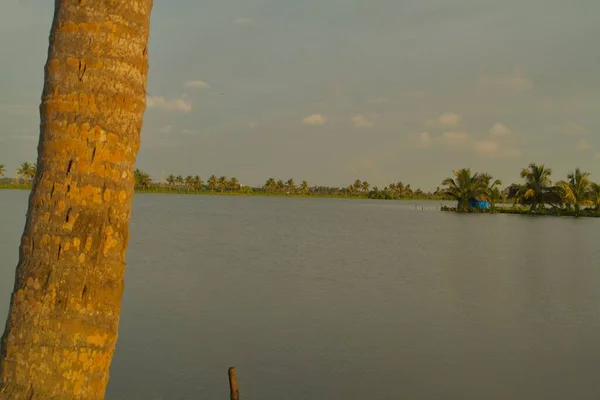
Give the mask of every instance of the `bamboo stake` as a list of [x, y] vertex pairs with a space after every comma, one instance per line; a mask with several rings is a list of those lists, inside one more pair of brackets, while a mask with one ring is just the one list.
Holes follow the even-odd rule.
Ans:
[[236, 368], [234, 367], [230, 367], [228, 371], [229, 382], [230, 390], [230, 400], [239, 400], [239, 393], [236, 374]]

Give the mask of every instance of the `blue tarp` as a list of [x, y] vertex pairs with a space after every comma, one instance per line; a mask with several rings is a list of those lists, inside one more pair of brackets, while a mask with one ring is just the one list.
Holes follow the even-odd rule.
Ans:
[[[474, 199], [469, 199], [469, 204], [470, 208], [489, 209], [490, 209], [490, 203], [487, 201], [482, 201]], [[458, 203], [458, 207], [460, 208], [462, 204], [462, 203], [459, 199]]]

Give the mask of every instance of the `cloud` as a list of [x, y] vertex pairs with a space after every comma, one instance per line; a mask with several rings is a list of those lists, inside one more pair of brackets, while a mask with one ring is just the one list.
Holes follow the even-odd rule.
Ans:
[[508, 90], [517, 92], [533, 89], [533, 82], [525, 76], [524, 72], [520, 68], [516, 68], [510, 75], [499, 77], [497, 76], [481, 75], [478, 80], [480, 87], [502, 90]]
[[359, 114], [352, 117], [352, 121], [354, 124], [356, 128], [371, 128], [375, 125], [373, 123], [367, 120], [364, 116]]
[[251, 18], [243, 17], [239, 17], [234, 20], [234, 24], [239, 25], [249, 25], [253, 23], [253, 21]]
[[432, 140], [431, 135], [426, 132], [422, 132], [418, 135], [418, 139], [419, 147], [424, 148], [428, 148], [431, 146]]
[[174, 111], [189, 112], [192, 110], [192, 106], [188, 99], [183, 98], [173, 99], [168, 100], [161, 96], [147, 96], [147, 107], [152, 108], [161, 109], [167, 111]]
[[473, 151], [478, 155], [482, 157], [491, 158], [512, 158], [519, 157], [522, 153], [520, 149], [503, 146], [494, 141], [486, 140], [484, 141], [476, 141], [473, 145]]
[[446, 132], [442, 134], [442, 139], [445, 144], [449, 146], [460, 146], [465, 144], [468, 143], [468, 134], [465, 132]]
[[199, 133], [199, 130], [192, 129], [188, 129], [186, 128], [181, 131], [181, 134], [186, 135], [194, 135]]
[[444, 113], [439, 117], [439, 121], [440, 125], [445, 126], [455, 126], [459, 124], [461, 120], [461, 118], [458, 114], [452, 113]]
[[163, 134], [169, 134], [172, 130], [172, 126], [170, 125], [168, 125], [164, 127], [160, 129], [159, 128], [159, 132]]
[[589, 132], [585, 127], [578, 125], [574, 123], [569, 123], [558, 129], [562, 132], [568, 135], [576, 136], [587, 135]]
[[314, 114], [304, 118], [302, 122], [305, 125], [316, 126], [320, 126], [325, 124], [326, 123], [326, 119], [323, 115], [319, 114]]
[[210, 85], [203, 81], [199, 80], [193, 80], [195, 81], [190, 80], [185, 83], [185, 87], [188, 88], [201, 89], [206, 88], [210, 88]]
[[509, 129], [504, 125], [500, 123], [496, 123], [490, 130], [490, 135], [494, 137], [508, 136], [512, 133], [510, 129]]
[[583, 151], [588, 149], [590, 148], [590, 144], [585, 140], [583, 139], [579, 139], [575, 144], [576, 149]]

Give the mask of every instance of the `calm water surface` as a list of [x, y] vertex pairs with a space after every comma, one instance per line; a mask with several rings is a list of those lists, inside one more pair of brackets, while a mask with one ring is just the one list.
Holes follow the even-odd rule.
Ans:
[[[461, 215], [413, 209], [415, 203], [326, 199], [304, 199], [153, 195], [135, 197], [120, 335], [107, 394], [108, 399], [228, 399], [227, 366], [236, 365], [243, 400], [420, 399], [599, 399], [600, 395], [600, 255], [598, 244], [599, 219], [539, 218], [503, 215]], [[26, 208], [27, 192], [0, 191], [0, 319], [5, 320]]]

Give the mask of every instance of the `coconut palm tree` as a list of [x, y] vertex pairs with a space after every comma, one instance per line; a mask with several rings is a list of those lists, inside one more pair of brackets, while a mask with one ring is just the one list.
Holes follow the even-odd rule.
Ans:
[[267, 192], [272, 193], [276, 190], [277, 186], [277, 184], [274, 178], [268, 178], [266, 182], [265, 183], [264, 188]]
[[4, 164], [0, 163], [0, 176], [4, 177], [5, 176], [6, 168]]
[[212, 191], [214, 191], [217, 189], [218, 185], [218, 179], [214, 174], [210, 176], [207, 182], [208, 189]]
[[150, 176], [146, 173], [139, 169], [135, 169], [134, 173], [135, 181], [135, 185], [137, 188], [144, 189], [148, 189], [150, 186], [152, 182]]
[[233, 177], [229, 179], [228, 184], [228, 189], [234, 191], [238, 191], [240, 188], [240, 184], [237, 178], [235, 177]]
[[567, 176], [568, 181], [560, 181], [557, 185], [561, 190], [562, 197], [565, 203], [573, 206], [575, 210], [575, 216], [579, 216], [582, 206], [592, 205], [590, 189], [591, 187], [591, 183], [589, 179], [589, 173], [583, 172], [577, 167], [574, 172], [569, 173]]
[[309, 186], [306, 180], [303, 180], [301, 184], [300, 189], [302, 194], [305, 195], [309, 194]]
[[173, 188], [175, 186], [176, 180], [174, 175], [171, 174], [167, 177], [166, 181], [170, 188]]
[[549, 168], [546, 168], [544, 164], [529, 163], [529, 166], [521, 171], [520, 176], [525, 180], [525, 184], [514, 184], [509, 187], [509, 197], [522, 204], [530, 206], [531, 211], [535, 212], [539, 206], [543, 206], [546, 204], [560, 204], [561, 200], [560, 194], [556, 187], [552, 186], [551, 176], [553, 171]]
[[448, 196], [458, 201], [458, 206], [461, 211], [466, 211], [470, 209], [470, 200], [486, 194], [487, 187], [486, 183], [486, 179], [482, 179], [481, 175], [477, 173], [472, 174], [470, 169], [466, 168], [464, 168], [453, 171], [454, 178], [449, 177], [442, 182], [443, 192]]
[[290, 178], [285, 184], [286, 190], [287, 188], [288, 193], [294, 194], [296, 190], [296, 187], [295, 182], [293, 178]]
[[20, 175], [25, 183], [28, 183], [32, 173], [32, 164], [28, 162], [23, 162], [17, 171], [18, 175]]
[[361, 187], [362, 192], [367, 193], [369, 192], [370, 185], [366, 180], [362, 182], [360, 187]]
[[222, 176], [218, 178], [218, 183], [217, 185], [221, 192], [222, 194], [228, 186], [228, 180], [226, 176]]
[[285, 187], [285, 182], [284, 184], [283, 180], [280, 179], [276, 181], [276, 190], [277, 192], [281, 192], [283, 191]]
[[496, 203], [502, 199], [502, 193], [500, 187], [502, 185], [502, 181], [498, 179], [494, 179], [490, 174], [484, 173], [479, 176], [485, 188], [485, 192], [484, 195], [490, 204], [491, 211], [495, 211], [496, 207]]
[[195, 187], [195, 181], [193, 176], [192, 175], [188, 175], [184, 180], [187, 191], [190, 191], [194, 189]]
[[590, 184], [589, 195], [590, 201], [596, 212], [600, 212], [600, 184], [593, 182]]
[[152, 0], [113, 0], [107, 1], [55, 1], [40, 113], [41, 118], [37, 165], [40, 169], [31, 191], [9, 312], [0, 350], [0, 399], [103, 399], [109, 377], [109, 369], [117, 338], [134, 183], [134, 170], [146, 102], [149, 24]]
[[197, 190], [201, 190], [204, 185], [204, 183], [200, 176], [199, 175], [195, 175], [194, 178], [194, 189]]

